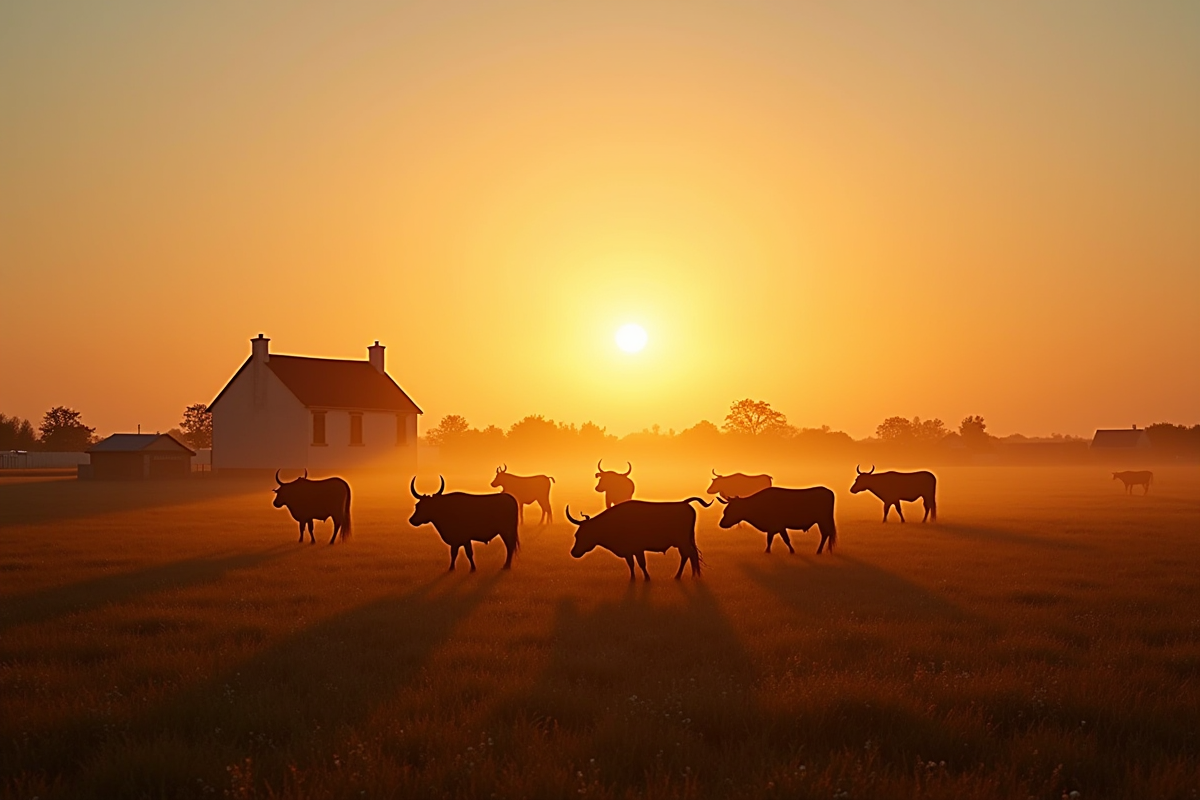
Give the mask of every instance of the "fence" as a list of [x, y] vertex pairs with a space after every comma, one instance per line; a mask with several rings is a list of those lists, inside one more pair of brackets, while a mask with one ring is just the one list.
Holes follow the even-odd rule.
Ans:
[[38, 452], [16, 451], [2, 451], [0, 455], [0, 469], [36, 469], [59, 468], [73, 468], [80, 464], [85, 464], [89, 462], [89, 457], [87, 453], [79, 452]]

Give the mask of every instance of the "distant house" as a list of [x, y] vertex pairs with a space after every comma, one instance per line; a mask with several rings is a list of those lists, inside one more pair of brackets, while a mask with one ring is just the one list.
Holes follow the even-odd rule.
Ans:
[[417, 456], [417, 417], [423, 412], [385, 371], [383, 346], [377, 341], [368, 350], [367, 360], [326, 359], [272, 354], [268, 348], [269, 340], [261, 334], [251, 341], [251, 354], [209, 406], [212, 416], [212, 470], [311, 470], [315, 472], [364, 467], [394, 468], [415, 471]]
[[1139, 429], [1135, 425], [1128, 429], [1097, 429], [1091, 443], [1091, 448], [1098, 450], [1131, 450], [1149, 448], [1151, 444], [1149, 437], [1144, 429]]
[[168, 434], [113, 434], [90, 448], [87, 452], [90, 458], [90, 471], [90, 478], [101, 480], [136, 480], [166, 478], [187, 478], [190, 474], [193, 451]]

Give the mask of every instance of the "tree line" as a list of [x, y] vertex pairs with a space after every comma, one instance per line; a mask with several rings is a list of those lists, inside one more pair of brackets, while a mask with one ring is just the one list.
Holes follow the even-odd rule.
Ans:
[[[98, 441], [94, 428], [85, 424], [79, 411], [65, 406], [55, 406], [46, 411], [36, 429], [29, 420], [0, 413], [0, 451], [22, 450], [27, 451], [82, 452]], [[194, 449], [211, 447], [212, 427], [211, 414], [204, 403], [187, 406], [179, 426], [167, 432], [174, 437]]]

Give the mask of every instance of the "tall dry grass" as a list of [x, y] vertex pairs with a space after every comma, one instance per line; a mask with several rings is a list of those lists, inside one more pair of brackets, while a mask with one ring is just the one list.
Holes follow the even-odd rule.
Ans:
[[[500, 573], [500, 543], [479, 549], [479, 573], [444, 573], [449, 553], [431, 529], [407, 527], [412, 501], [400, 481], [355, 479], [355, 538], [348, 546], [299, 545], [291, 518], [270, 507], [270, 483], [207, 480], [154, 486], [53, 481], [0, 484], [0, 777], [5, 797], [806, 797], [1055, 798], [1188, 798], [1200, 784], [1200, 471], [1160, 470], [1149, 498], [1127, 496], [1094, 469], [943, 469], [937, 525], [879, 523], [881, 503], [847, 494], [853, 468], [810, 466], [777, 477], [782, 485], [827, 484], [838, 493], [839, 548], [833, 556], [815, 556], [816, 534], [794, 536], [799, 555], [762, 554], [766, 537], [749, 529], [719, 531], [716, 510], [702, 511], [699, 538], [707, 564], [701, 580], [672, 581], [676, 556], [651, 556], [652, 583], [628, 583], [625, 564], [600, 550], [578, 561], [569, 558], [570, 525], [523, 529], [523, 549], [511, 573]], [[639, 494], [668, 498], [703, 492], [707, 469], [686, 476], [642, 470]], [[554, 504], [595, 512], [601, 503], [586, 475], [558, 475]], [[451, 487], [484, 491], [491, 476], [450, 476]]]

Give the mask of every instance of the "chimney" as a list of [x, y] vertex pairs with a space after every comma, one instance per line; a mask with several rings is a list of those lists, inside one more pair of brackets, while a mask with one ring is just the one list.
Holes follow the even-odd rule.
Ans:
[[266, 338], [261, 332], [257, 338], [251, 340], [252, 350], [252, 355], [255, 362], [265, 363], [269, 361], [269, 351], [268, 347], [270, 339]]
[[368, 347], [368, 351], [369, 361], [374, 368], [381, 374], [385, 374], [385, 364], [384, 355], [385, 347], [379, 344], [377, 339], [373, 345]]

